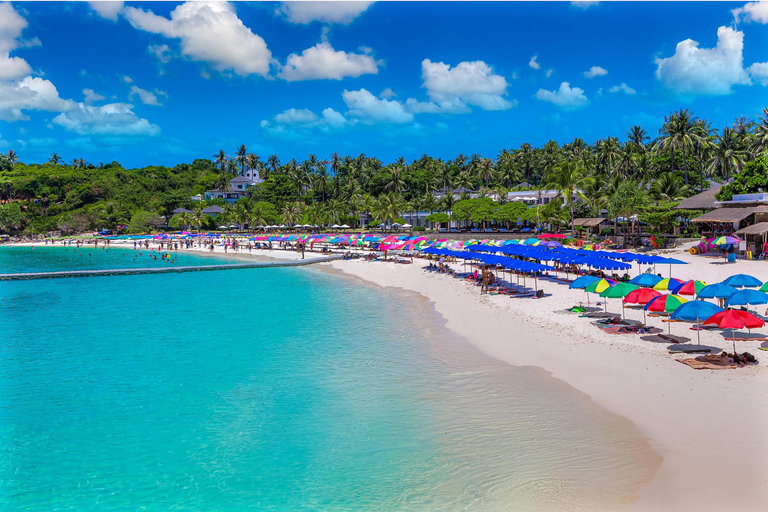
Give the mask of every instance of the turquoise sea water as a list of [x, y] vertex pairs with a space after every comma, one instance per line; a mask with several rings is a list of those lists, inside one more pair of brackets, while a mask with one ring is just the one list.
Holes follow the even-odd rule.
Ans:
[[[200, 273], [102, 277], [0, 283], [0, 511], [187, 510], [191, 511], [580, 510], [615, 510], [624, 507], [647, 477], [653, 454], [633, 425], [596, 407], [585, 396], [534, 368], [513, 368], [490, 360], [446, 332], [426, 302], [409, 294], [387, 292], [311, 268], [272, 268]], [[63, 248], [0, 248], [0, 272], [122, 267], [133, 259], [133, 248], [92, 251], [90, 257]], [[218, 258], [181, 254], [176, 264], [221, 262]]]

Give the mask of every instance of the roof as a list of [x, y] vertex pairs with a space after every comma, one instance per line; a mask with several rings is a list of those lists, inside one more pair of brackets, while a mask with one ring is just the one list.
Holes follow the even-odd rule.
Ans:
[[736, 231], [736, 235], [742, 236], [745, 235], [750, 235], [763, 234], [768, 233], [768, 222], [761, 222], [756, 224], [746, 227], [740, 230]]
[[250, 183], [252, 179], [247, 178], [244, 176], [238, 176], [229, 181], [231, 182], [229, 183]]
[[207, 214], [214, 213], [221, 213], [225, 210], [224, 209], [216, 205], [212, 205], [202, 210], [202, 212]]
[[576, 218], [572, 221], [574, 226], [592, 227], [597, 227], [608, 219], [602, 218]]
[[716, 203], [715, 195], [721, 190], [721, 185], [713, 184], [712, 188], [682, 200], [678, 206], [674, 207], [674, 209], [705, 210], [712, 210], [716, 208], [715, 201]]
[[192, 211], [185, 208], [177, 208], [172, 211], [172, 213], [176, 214], [181, 213], [193, 213]]
[[757, 207], [735, 208], [729, 207], [716, 209], [693, 219], [690, 221], [695, 223], [710, 222], [738, 222], [743, 220], [756, 213], [768, 213], [768, 206], [755, 206]]

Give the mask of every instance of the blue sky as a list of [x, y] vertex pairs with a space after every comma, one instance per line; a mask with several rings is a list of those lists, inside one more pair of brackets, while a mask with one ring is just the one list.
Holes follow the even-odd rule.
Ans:
[[525, 142], [540, 145], [551, 139], [565, 144], [578, 135], [589, 142], [612, 134], [623, 139], [629, 126], [640, 123], [654, 136], [667, 113], [684, 107], [722, 127], [742, 115], [754, 117], [768, 104], [768, 2], [737, 3], [703, 2], [510, 2], [426, 2], [176, 3], [154, 2], [0, 2], [0, 152], [13, 148], [25, 162], [43, 162], [54, 150], [68, 160], [77, 157], [95, 163], [116, 160], [127, 166], [176, 163], [211, 157], [220, 147], [231, 153], [241, 143], [264, 158], [275, 152], [281, 159], [364, 153], [387, 162], [399, 157], [414, 158], [424, 153], [451, 159], [458, 153], [492, 155]]

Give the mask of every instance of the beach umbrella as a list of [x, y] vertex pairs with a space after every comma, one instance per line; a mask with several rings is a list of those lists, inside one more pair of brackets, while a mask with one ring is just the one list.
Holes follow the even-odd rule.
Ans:
[[[672, 313], [682, 304], [689, 302], [684, 297], [671, 294], [661, 295], [651, 300], [644, 306], [644, 310], [655, 312], [664, 312], [664, 311]], [[671, 335], [671, 324], [668, 325], [668, 331]]]
[[569, 288], [574, 289], [585, 289], [592, 283], [601, 280], [597, 276], [585, 275], [577, 278], [570, 284]]
[[[724, 311], [723, 308], [709, 302], [698, 300], [693, 300], [685, 303], [679, 306], [672, 314], [670, 318], [674, 320], [678, 320], [692, 322], [699, 324], [701, 319], [711, 318], [714, 314]], [[700, 325], [697, 329], [697, 343], [700, 344]]]
[[733, 342], [733, 353], [736, 354], [735, 343], [735, 337], [733, 331], [735, 329], [747, 328], [748, 329], [762, 327], [765, 322], [761, 319], [756, 317], [749, 312], [729, 309], [716, 313], [705, 321], [702, 325], [717, 325], [722, 328], [730, 328]]
[[728, 297], [727, 302], [728, 307], [747, 305], [756, 305], [768, 303], [768, 294], [760, 291], [748, 289], [740, 290]]
[[657, 275], [649, 273], [643, 273], [630, 280], [629, 282], [636, 285], [643, 287], [653, 287], [663, 279]]
[[[611, 280], [602, 278], [590, 284], [585, 288], [585, 292], [592, 293], [600, 294], [606, 289], [616, 284], [616, 281]], [[604, 302], [605, 309], [607, 312], [607, 301]]]
[[669, 291], [674, 288], [684, 283], [681, 280], [673, 278], [665, 278], [660, 281], [653, 286], [653, 289], [660, 291]]
[[711, 242], [714, 245], [720, 245], [737, 244], [741, 241], [739, 239], [729, 236], [722, 236], [715, 239]]
[[605, 288], [600, 294], [601, 297], [606, 298], [622, 298], [626, 297], [629, 293], [636, 290], [641, 287], [631, 283], [619, 283], [611, 287]]
[[768, 292], [768, 280], [767, 282], [763, 284], [759, 290], [760, 291], [764, 292]]
[[[653, 299], [661, 295], [661, 293], [655, 290], [648, 288], [639, 288], [630, 292], [624, 297], [623, 302], [625, 304], [636, 304], [645, 305]], [[643, 308], [643, 317], [644, 315], [643, 323], [646, 324], [646, 312]]]
[[699, 299], [706, 298], [726, 299], [738, 291], [733, 287], [720, 282], [715, 284], [709, 285], [700, 290], [697, 296]]
[[758, 287], [763, 283], [756, 278], [752, 276], [745, 274], [735, 274], [724, 280], [723, 284], [731, 286], [736, 288], [749, 287], [747, 288]]
[[684, 295], [693, 296], [698, 294], [701, 290], [708, 285], [704, 282], [696, 280], [690, 280], [685, 282], [671, 290], [672, 293], [679, 295]]
[[[611, 287], [607, 288], [600, 293], [600, 296], [606, 299], [609, 298], [623, 298], [632, 291], [637, 290], [639, 286], [629, 283], [619, 283]], [[622, 306], [622, 318], [624, 315], [624, 309]], [[607, 311], [607, 304], [606, 309]]]
[[593, 282], [586, 287], [585, 290], [590, 293], [595, 293], [599, 294], [609, 287], [614, 286], [617, 282], [612, 280], [603, 278]]

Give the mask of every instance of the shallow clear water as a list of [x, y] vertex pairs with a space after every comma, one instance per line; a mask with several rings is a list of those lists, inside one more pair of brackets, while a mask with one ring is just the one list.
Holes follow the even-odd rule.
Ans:
[[[597, 408], [588, 398], [535, 368], [514, 368], [488, 359], [445, 331], [427, 302], [411, 294], [386, 292], [310, 268], [276, 268], [197, 273], [0, 282], [0, 511], [203, 510], [210, 511], [389, 510], [615, 510], [627, 504], [657, 460], [632, 424]], [[0, 248], [0, 270], [6, 271], [67, 270], [80, 263], [60, 248], [37, 248], [34, 261], [22, 250]], [[116, 249], [92, 255], [94, 268], [121, 266], [126, 262]], [[219, 259], [184, 254], [186, 264]]]

